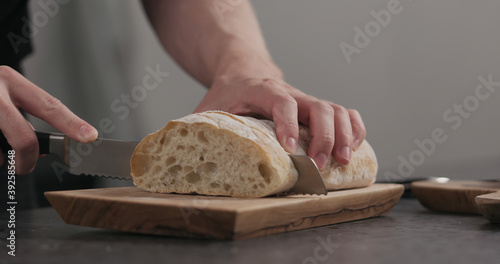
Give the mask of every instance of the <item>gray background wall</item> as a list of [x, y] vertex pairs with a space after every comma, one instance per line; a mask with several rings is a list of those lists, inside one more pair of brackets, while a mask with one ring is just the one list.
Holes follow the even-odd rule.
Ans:
[[[355, 26], [364, 29], [366, 24], [375, 20], [370, 11], [387, 10], [388, 0], [339, 1], [255, 0], [254, 5], [271, 53], [284, 72], [288, 82], [307, 93], [361, 111], [368, 131], [367, 138], [376, 151], [380, 166], [379, 179], [388, 171], [398, 174], [399, 156], [407, 160], [418, 148], [413, 141], [430, 138], [433, 129], [442, 128], [447, 137], [423, 162], [416, 162], [416, 171], [409, 176], [447, 176], [449, 166], [464, 166], [467, 176], [476, 178], [496, 176], [495, 172], [476, 170], [484, 166], [499, 166], [500, 150], [498, 113], [500, 113], [500, 92], [495, 92], [487, 99], [480, 101], [456, 130], [450, 127], [456, 122], [446, 122], [442, 115], [455, 104], [470, 103], [476, 87], [480, 84], [478, 77], [492, 75], [493, 81], [500, 81], [500, 35], [498, 31], [500, 2], [495, 0], [474, 1], [458, 0], [433, 1], [429, 0], [400, 0], [400, 13], [392, 15], [389, 24], [371, 37], [371, 42], [347, 62], [340, 47], [342, 41], [354, 46]], [[205, 89], [183, 72], [161, 48], [137, 1], [91, 1], [73, 0], [61, 7], [45, 24], [39, 22], [34, 37], [36, 52], [24, 63], [28, 78], [60, 99], [72, 110], [95, 126], [104, 118], [110, 118], [116, 127], [116, 131], [103, 137], [127, 140], [138, 140], [164, 126], [167, 121], [191, 113], [205, 93]], [[146, 98], [122, 120], [110, 107], [112, 102], [141, 83], [148, 66], [155, 68], [159, 63], [161, 69], [170, 73], [159, 88], [148, 92]], [[31, 1], [32, 16], [43, 11], [40, 4], [47, 1]], [[49, 129], [43, 122], [33, 119], [36, 128]]]

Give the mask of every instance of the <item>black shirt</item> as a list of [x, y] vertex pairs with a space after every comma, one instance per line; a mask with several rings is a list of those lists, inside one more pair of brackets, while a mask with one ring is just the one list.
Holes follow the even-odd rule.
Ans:
[[7, 1], [1, 1], [3, 2], [0, 6], [0, 65], [7, 65], [19, 71], [19, 64], [24, 57], [32, 51], [29, 23], [29, 19], [27, 9], [27, 4], [28, 0], [11, 0]]

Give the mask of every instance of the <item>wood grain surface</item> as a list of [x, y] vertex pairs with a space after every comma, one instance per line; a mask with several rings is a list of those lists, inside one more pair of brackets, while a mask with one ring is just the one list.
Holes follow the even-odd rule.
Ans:
[[463, 213], [482, 214], [491, 222], [500, 222], [500, 182], [476, 181], [458, 180], [454, 180], [444, 183], [440, 183], [429, 180], [414, 182], [411, 185], [411, 190], [419, 200], [421, 204], [430, 209], [439, 211]]
[[476, 203], [478, 208], [482, 215], [492, 223], [500, 224], [500, 191], [497, 192], [483, 195], [481, 195], [476, 197], [475, 200]]
[[66, 223], [71, 224], [125, 231], [161, 235], [223, 239], [242, 239], [326, 225], [368, 218], [388, 214], [399, 199], [403, 192], [403, 186], [396, 184], [375, 184], [366, 188], [329, 192], [327, 196], [307, 195], [294, 195], [251, 199], [213, 196], [149, 193], [134, 187], [127, 187], [47, 192], [45, 196]]

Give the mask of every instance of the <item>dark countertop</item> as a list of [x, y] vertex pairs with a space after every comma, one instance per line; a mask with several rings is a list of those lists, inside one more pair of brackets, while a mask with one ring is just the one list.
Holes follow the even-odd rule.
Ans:
[[436, 213], [423, 208], [416, 199], [401, 199], [390, 215], [381, 217], [292, 232], [239, 241], [221, 241], [177, 238], [135, 234], [69, 225], [65, 224], [52, 208], [37, 209], [16, 212], [16, 257], [8, 256], [5, 246], [6, 229], [5, 216], [2, 216], [0, 231], [3, 242], [0, 252], [0, 263], [150, 263], [154, 261], [164, 263], [317, 263], [486, 263], [496, 263], [500, 257], [500, 225], [489, 224], [482, 216], [474, 215]]

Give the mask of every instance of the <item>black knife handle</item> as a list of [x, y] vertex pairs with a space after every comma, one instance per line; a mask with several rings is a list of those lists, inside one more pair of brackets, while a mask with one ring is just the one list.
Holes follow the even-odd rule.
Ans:
[[[39, 154], [49, 154], [50, 152], [50, 133], [35, 131], [38, 140], [39, 146]], [[7, 153], [8, 150], [12, 150], [12, 148], [5, 137], [1, 131], [0, 132], [0, 149], [1, 149], [3, 153]]]

